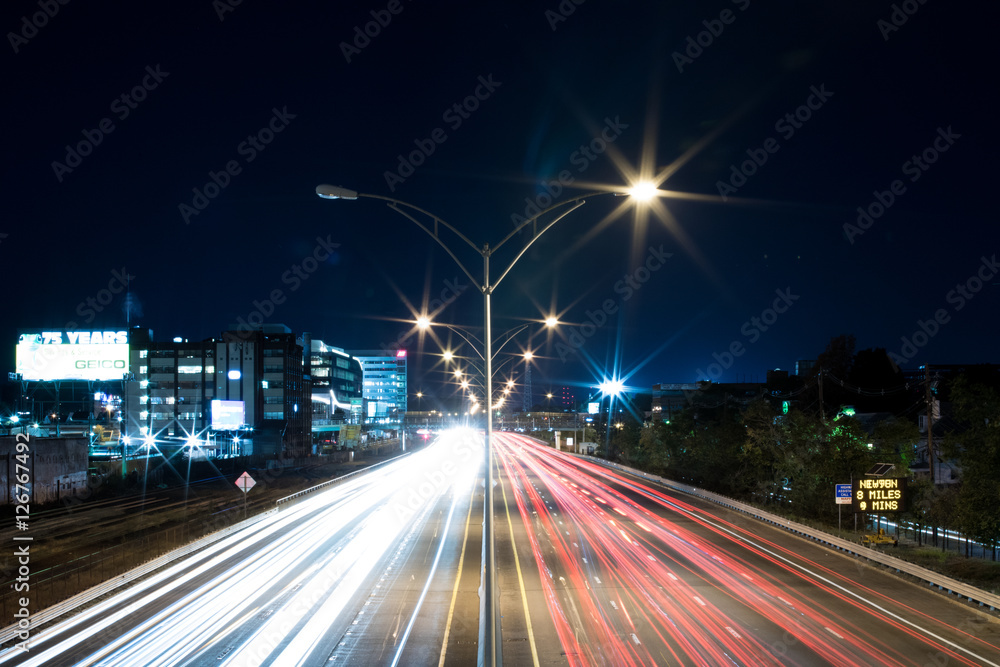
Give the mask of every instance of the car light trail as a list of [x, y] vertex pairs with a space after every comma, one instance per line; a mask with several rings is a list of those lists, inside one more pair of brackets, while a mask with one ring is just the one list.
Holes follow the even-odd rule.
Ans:
[[[673, 662], [701, 664], [782, 664], [760, 627], [784, 632], [812, 660], [837, 665], [873, 664], [888, 665], [913, 664], [911, 659], [886, 642], [877, 629], [888, 627], [921, 643], [925, 650], [959, 664], [996, 664], [942, 636], [942, 630], [957, 630], [926, 615], [927, 627], [920, 627], [888, 609], [888, 597], [861, 592], [846, 578], [798, 564], [804, 559], [761, 539], [758, 535], [705, 513], [668, 494], [616, 472], [513, 434], [496, 434], [498, 459], [510, 483], [537, 565], [550, 614], [569, 664], [655, 664], [667, 655], [650, 653], [650, 643], [660, 642]], [[821, 602], [824, 596], [835, 598], [854, 610], [847, 616], [829, 609]], [[635, 502], [627, 493], [637, 494], [658, 508], [654, 514]], [[710, 541], [689, 528], [692, 523], [717, 537]], [[619, 591], [617, 601], [600, 594], [602, 589]], [[996, 647], [981, 643], [982, 650], [995, 653]], [[567, 582], [566, 586], [552, 586], [553, 579]], [[580, 609], [580, 614], [568, 614], [568, 607]]]
[[[33, 634], [28, 657], [16, 650], [0, 655], [0, 665], [16, 657], [31, 666], [60, 663], [62, 655], [90, 642], [99, 646], [74, 665], [140, 665], [151, 666], [209, 663], [230, 666], [269, 664], [280, 666], [325, 663], [335, 627], [344, 627], [358, 611], [350, 606], [359, 590], [406, 532], [420, 533], [433, 505], [445, 498], [450, 499], [449, 523], [460, 498], [466, 502], [482, 463], [474, 451], [483, 445], [469, 434], [444, 436], [427, 448], [288, 507], [178, 562], [139, 584], [105, 600], [71, 618]], [[438, 536], [437, 557], [424, 585], [425, 594], [432, 582], [448, 530]], [[402, 655], [409, 631], [397, 642], [397, 655]], [[420, 608], [419, 602], [410, 619], [409, 632]]]

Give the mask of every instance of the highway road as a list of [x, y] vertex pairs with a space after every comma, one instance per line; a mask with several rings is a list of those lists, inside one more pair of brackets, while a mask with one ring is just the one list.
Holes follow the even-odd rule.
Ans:
[[[494, 504], [504, 663], [511, 665], [1000, 665], [1000, 623], [977, 610], [751, 519], [548, 448], [515, 433], [495, 434], [497, 484]], [[483, 499], [482, 435], [466, 431], [447, 434], [427, 448], [311, 495], [67, 619], [33, 630], [25, 651], [9, 648], [0, 655], [0, 665], [472, 665], [477, 658]]]
[[482, 510], [482, 437], [472, 432], [450, 434], [421, 450], [296, 503], [72, 617], [32, 633], [24, 651], [13, 647], [0, 655], [0, 665], [212, 665], [227, 666], [349, 664], [383, 665], [474, 664], [477, 652]]
[[496, 437], [502, 491], [498, 491], [497, 543], [505, 664], [629, 665], [674, 664], [726, 665], [1000, 665], [1000, 624], [978, 611], [812, 543], [705, 502], [645, 484], [638, 480], [507, 432]]

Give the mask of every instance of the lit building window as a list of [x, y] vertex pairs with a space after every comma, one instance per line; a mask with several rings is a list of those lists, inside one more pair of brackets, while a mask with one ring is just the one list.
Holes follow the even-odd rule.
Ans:
[[147, 358], [148, 354], [148, 350], [140, 350], [139, 353], [139, 359], [143, 359]]
[[140, 366], [139, 369], [139, 373], [142, 374], [147, 374], [148, 370], [148, 366]]

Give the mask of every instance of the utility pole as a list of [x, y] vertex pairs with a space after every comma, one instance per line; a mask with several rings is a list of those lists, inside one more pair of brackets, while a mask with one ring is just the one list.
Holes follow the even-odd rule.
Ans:
[[821, 417], [821, 422], [825, 423], [825, 412], [823, 400], [823, 372], [822, 367], [819, 370], [817, 377], [818, 383], [818, 391], [819, 405]]
[[933, 397], [929, 364], [925, 364], [925, 385], [927, 408], [926, 427], [927, 425], [927, 446], [928, 450], [930, 479], [932, 486], [935, 484], [935, 460], [933, 444], [933, 415], [934, 401]]
[[522, 411], [526, 413], [530, 412], [532, 405], [532, 389], [531, 368], [530, 361], [525, 361], [525, 376], [523, 394]]

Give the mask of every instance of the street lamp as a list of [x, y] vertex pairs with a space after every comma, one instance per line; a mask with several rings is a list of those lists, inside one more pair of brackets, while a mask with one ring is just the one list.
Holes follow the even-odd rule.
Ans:
[[[589, 197], [608, 195], [618, 196], [629, 195], [639, 200], [657, 195], [656, 187], [636, 184], [631, 189], [590, 193], [555, 204], [521, 223], [492, 248], [488, 243], [479, 247], [452, 225], [425, 210], [401, 200], [380, 195], [367, 194], [339, 186], [322, 184], [316, 187], [316, 194], [323, 199], [355, 200], [361, 198], [377, 199], [386, 202], [389, 208], [413, 222], [438, 243], [473, 283], [478, 285], [484, 297], [485, 351], [483, 358], [485, 366], [485, 457], [484, 554], [480, 623], [479, 664], [493, 664], [502, 662], [502, 645], [495, 587], [495, 556], [493, 522], [493, 470], [491, 441], [493, 410], [492, 385], [492, 329], [491, 296], [495, 289], [538, 238], [570, 213], [584, 205]], [[534, 225], [531, 238], [495, 280], [491, 278], [490, 261], [492, 255], [528, 225]], [[440, 233], [443, 226], [480, 255], [483, 261], [482, 280], [477, 279], [442, 239]], [[538, 228], [537, 224], [540, 218], [556, 210], [560, 211], [555, 218]], [[430, 218], [430, 225], [416, 218], [415, 213]]]
[[609, 404], [608, 419], [606, 425], [606, 446], [605, 453], [609, 460], [612, 460], [610, 448], [610, 438], [613, 414], [613, 409], [614, 399], [624, 391], [624, 384], [622, 380], [618, 378], [613, 378], [602, 381], [598, 387], [602, 394], [609, 397]]

